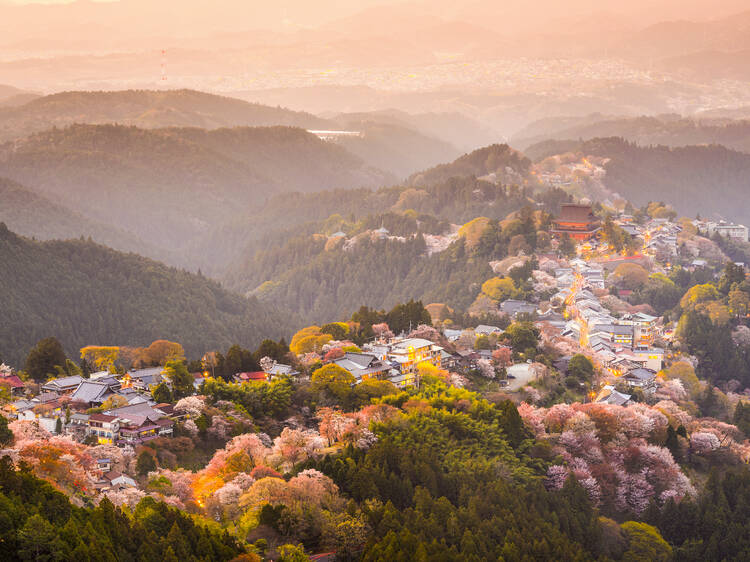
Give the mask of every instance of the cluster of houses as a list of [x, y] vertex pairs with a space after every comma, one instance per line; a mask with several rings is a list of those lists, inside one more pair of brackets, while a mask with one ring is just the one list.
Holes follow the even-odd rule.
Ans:
[[381, 339], [364, 345], [361, 352], [346, 352], [343, 357], [337, 358], [332, 362], [351, 373], [355, 378], [357, 383], [370, 379], [388, 380], [398, 387], [414, 386], [418, 385], [417, 371], [420, 364], [425, 363], [441, 368], [444, 357], [449, 356], [443, 348], [426, 339], [418, 338], [397, 337], [386, 340]]
[[[563, 284], [572, 280], [567, 272], [561, 272], [558, 297], [567, 294], [564, 300], [569, 318], [561, 334], [580, 342], [581, 347], [589, 351], [593, 359], [612, 375], [632, 389], [638, 388], [647, 393], [654, 391], [656, 374], [663, 366], [664, 350], [653, 345], [660, 332], [660, 319], [642, 312], [616, 317], [605, 308], [594, 293], [594, 288], [603, 288], [599, 283], [600, 277], [595, 265], [575, 259], [570, 262], [574, 272], [572, 283], [566, 289]], [[622, 404], [629, 400], [630, 396], [616, 391], [613, 387], [604, 387], [596, 401]], [[594, 278], [594, 283], [589, 282], [589, 278]]]
[[115, 375], [105, 371], [92, 374], [89, 380], [76, 375], [53, 379], [41, 385], [39, 394], [32, 397], [18, 397], [24, 388], [23, 384], [11, 387], [18, 390], [17, 399], [5, 406], [6, 413], [20, 420], [35, 421], [43, 428], [51, 433], [64, 433], [82, 441], [92, 437], [98, 444], [136, 445], [158, 437], [172, 436], [175, 423], [180, 417], [170, 404], [156, 404], [149, 389], [162, 381], [162, 368], [158, 367], [130, 371], [123, 375]]
[[703, 221], [698, 219], [692, 222], [700, 232], [704, 232], [710, 237], [717, 233], [724, 237], [743, 242], [748, 242], [748, 228], [744, 225], [723, 221], [713, 222], [715, 221]]

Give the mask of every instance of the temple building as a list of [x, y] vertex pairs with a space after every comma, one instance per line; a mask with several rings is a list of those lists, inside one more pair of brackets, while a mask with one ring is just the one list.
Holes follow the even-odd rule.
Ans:
[[600, 228], [600, 221], [593, 213], [590, 205], [568, 204], [563, 204], [557, 218], [553, 220], [554, 226], [551, 231], [553, 234], [562, 235], [566, 233], [572, 238], [579, 241], [587, 240], [594, 237]]

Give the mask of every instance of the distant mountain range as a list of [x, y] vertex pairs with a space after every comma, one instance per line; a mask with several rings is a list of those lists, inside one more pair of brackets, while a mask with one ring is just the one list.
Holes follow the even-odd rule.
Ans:
[[0, 277], [0, 308], [2, 315], [0, 326], [0, 353], [5, 361], [21, 367], [28, 350], [40, 339], [53, 335], [59, 338], [70, 357], [77, 359], [79, 347], [90, 344], [143, 346], [156, 339], [165, 338], [182, 343], [190, 357], [196, 357], [208, 350], [224, 348], [236, 342], [249, 347], [259, 344], [262, 338], [287, 336], [292, 327], [290, 319], [256, 301], [231, 294], [214, 281], [166, 266], [134, 254], [123, 254], [84, 240], [37, 242], [16, 235], [0, 223], [0, 261], [3, 265], [3, 273]]
[[76, 123], [102, 124], [113, 123], [138, 126], [142, 128], [185, 127], [213, 128], [243, 126], [262, 126], [283, 125], [313, 129], [330, 127], [330, 122], [308, 113], [251, 103], [237, 99], [191, 90], [130, 90], [122, 91], [64, 92], [36, 98], [18, 107], [0, 109], [0, 140], [22, 137], [54, 127], [63, 127]]

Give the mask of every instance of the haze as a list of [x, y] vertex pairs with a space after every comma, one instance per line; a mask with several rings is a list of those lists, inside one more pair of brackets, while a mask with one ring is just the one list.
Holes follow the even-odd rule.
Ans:
[[196, 89], [319, 114], [394, 109], [410, 112], [456, 112], [482, 121], [501, 138], [508, 138], [537, 119], [561, 115], [584, 115], [597, 111], [606, 115], [685, 114], [750, 105], [747, 82], [750, 77], [750, 14], [745, 0], [676, 0], [617, 2], [540, 0], [536, 2], [480, 0], [464, 3], [436, 1], [342, 0], [260, 2], [239, 0], [137, 0], [35, 3], [3, 0], [0, 5], [0, 82], [28, 94], [47, 94], [63, 90]]

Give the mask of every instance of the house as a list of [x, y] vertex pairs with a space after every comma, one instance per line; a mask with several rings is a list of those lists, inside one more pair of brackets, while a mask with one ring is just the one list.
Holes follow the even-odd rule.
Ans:
[[31, 420], [35, 417], [32, 411], [37, 404], [29, 400], [21, 399], [9, 404], [4, 408], [14, 414], [19, 418], [17, 419], [22, 419], [23, 414], [28, 411], [31, 412]]
[[572, 238], [579, 241], [584, 241], [593, 238], [600, 229], [600, 222], [594, 214], [590, 205], [568, 204], [562, 204], [559, 215], [553, 221], [553, 227], [551, 231], [554, 235], [561, 236], [567, 234]]
[[96, 488], [101, 492], [112, 490], [119, 490], [125, 488], [132, 488], [137, 486], [135, 480], [128, 476], [119, 472], [114, 471], [110, 471], [103, 474], [102, 479], [96, 483]]
[[401, 373], [415, 373], [419, 364], [423, 362], [429, 363], [437, 367], [441, 367], [441, 352], [443, 348], [426, 339], [418, 338], [406, 338], [395, 340], [388, 344], [388, 351], [384, 359], [395, 365]]
[[235, 381], [240, 383], [244, 382], [248, 382], [267, 381], [268, 375], [263, 371], [256, 371], [254, 372], [246, 372], [238, 373], [233, 377]]
[[97, 471], [98, 469], [102, 473], [106, 473], [112, 471], [112, 460], [108, 458], [96, 459]]
[[494, 326], [486, 325], [478, 325], [474, 330], [475, 335], [478, 336], [483, 335], [488, 336], [492, 334], [496, 334], [498, 335], [503, 333], [503, 330], [498, 327]]
[[622, 376], [622, 380], [631, 388], [639, 388], [647, 392], [653, 392], [655, 385], [656, 373], [648, 369], [642, 367], [638, 367], [629, 371], [629, 372]]
[[88, 433], [88, 427], [89, 415], [87, 414], [76, 412], [77, 413], [72, 413], [68, 422], [65, 426], [65, 433], [77, 440], [82, 441]]
[[634, 341], [634, 330], [632, 326], [617, 324], [596, 324], [591, 328], [590, 333], [591, 335], [595, 335], [599, 334], [610, 340], [613, 344], [632, 349]]
[[537, 306], [531, 303], [510, 299], [502, 302], [500, 305], [500, 310], [512, 318], [516, 318], [520, 314], [535, 314], [537, 311]]
[[59, 394], [72, 394], [84, 380], [82, 377], [76, 375], [54, 379], [45, 383], [41, 388], [42, 391], [53, 392]]
[[292, 366], [284, 364], [274, 362], [274, 365], [265, 373], [270, 376], [267, 378], [272, 379], [278, 377], [284, 376], [288, 376], [292, 377], [300, 375], [300, 372], [295, 369]]
[[4, 364], [0, 364], [0, 386], [7, 387], [12, 397], [13, 396], [17, 396], [23, 393], [25, 387], [22, 380], [15, 374], [11, 368]]
[[457, 341], [461, 336], [463, 334], [463, 330], [459, 329], [450, 329], [446, 328], [443, 330], [443, 334], [448, 341], [453, 342]]
[[350, 372], [358, 382], [369, 379], [386, 379], [391, 375], [392, 367], [389, 363], [379, 359], [375, 354], [369, 353], [364, 353], [346, 352], [344, 356], [332, 362]]
[[455, 367], [457, 363], [457, 357], [448, 352], [444, 350], [441, 350], [441, 367], [447, 369], [451, 369]]
[[662, 368], [664, 356], [664, 350], [656, 347], [651, 347], [647, 348], [637, 348], [632, 351], [636, 361], [642, 362], [644, 367], [656, 372], [660, 371]]
[[100, 405], [114, 394], [110, 387], [106, 382], [90, 381], [83, 381], [73, 393], [70, 398], [74, 402], [84, 404], [90, 407], [96, 407]]
[[116, 416], [96, 413], [89, 416], [88, 423], [88, 429], [87, 434], [96, 437], [98, 444], [113, 444], [118, 441], [120, 428], [120, 419]]
[[620, 324], [634, 326], [634, 344], [636, 347], [641, 346], [648, 346], [653, 344], [657, 330], [656, 325], [659, 317], [657, 317], [640, 312], [626, 315], [617, 322]]
[[169, 436], [173, 435], [174, 421], [166, 417], [164, 412], [145, 403], [125, 406], [107, 411], [107, 415], [116, 416], [119, 420], [119, 436], [118, 443], [137, 444], [162, 436]]
[[123, 378], [123, 386], [127, 387], [131, 386], [134, 388], [141, 390], [149, 390], [151, 386], [158, 385], [162, 380], [163, 367], [149, 367], [151, 368], [137, 369], [139, 370], [133, 369], [126, 374]]
[[201, 385], [206, 381], [208, 377], [207, 377], [206, 373], [202, 372], [191, 373], [194, 379], [193, 385], [195, 390], [198, 391]]
[[454, 364], [462, 369], [466, 370], [475, 369], [477, 366], [477, 362], [479, 359], [479, 355], [475, 351], [471, 350], [458, 350], [455, 355], [455, 360]]
[[748, 228], [743, 225], [721, 221], [719, 222], [707, 222], [706, 227], [707, 233], [709, 237], [716, 233], [717, 233], [724, 237], [744, 242], [748, 242]]
[[626, 406], [630, 403], [631, 395], [621, 393], [615, 390], [612, 385], [606, 385], [600, 392], [594, 400], [596, 403], [611, 404], [615, 405]]

